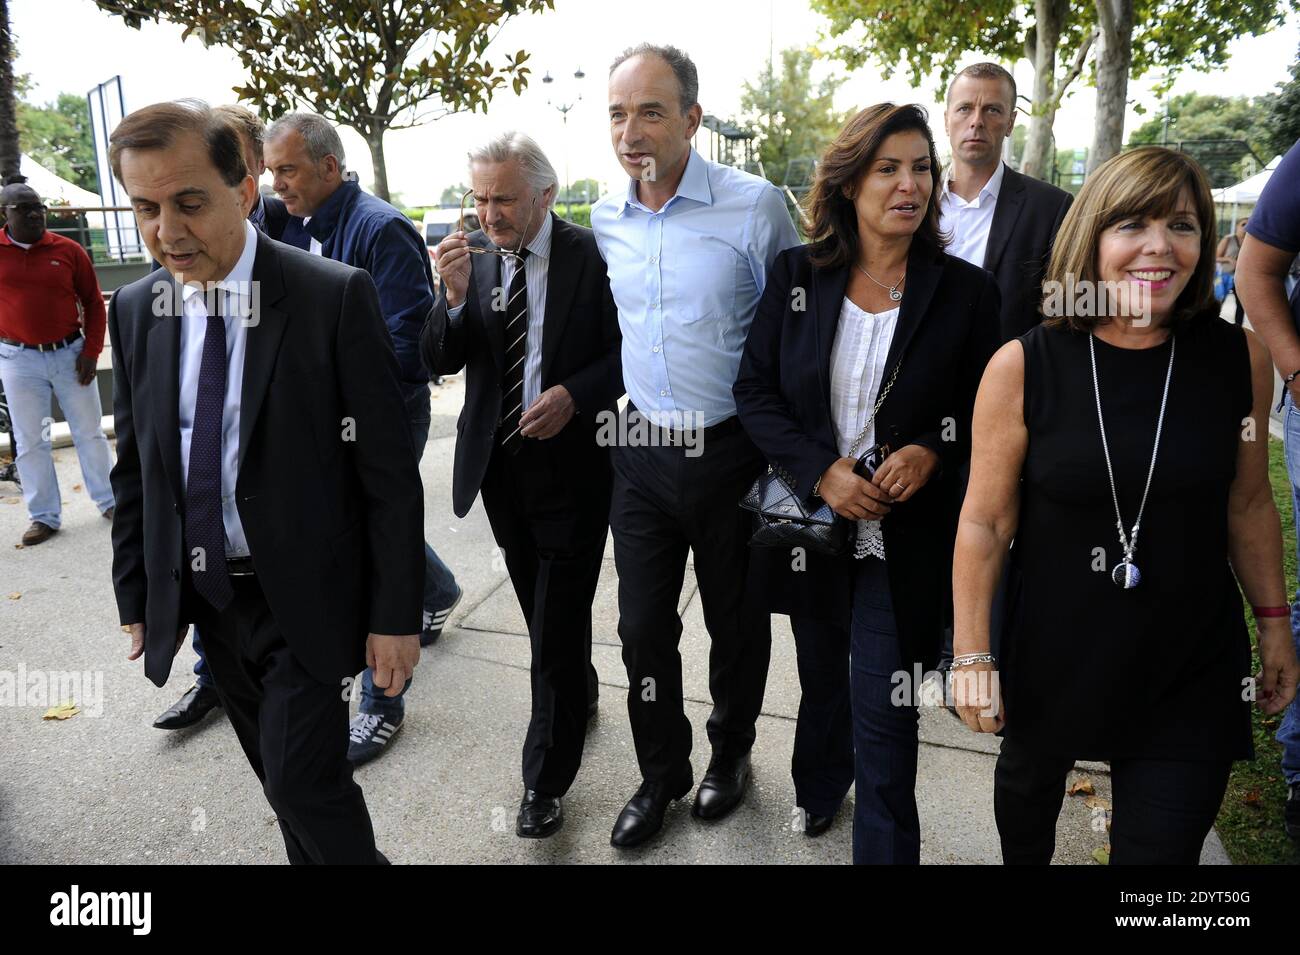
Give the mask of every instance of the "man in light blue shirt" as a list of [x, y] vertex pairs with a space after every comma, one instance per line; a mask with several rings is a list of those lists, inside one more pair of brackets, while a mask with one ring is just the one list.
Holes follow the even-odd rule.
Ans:
[[692, 808], [698, 819], [719, 820], [739, 804], [750, 776], [749, 755], [766, 680], [770, 643], [770, 618], [745, 599], [750, 523], [737, 502], [765, 464], [736, 419], [732, 389], [746, 337], [771, 264], [779, 252], [800, 243], [780, 191], [763, 179], [704, 159], [690, 147], [702, 118], [695, 65], [678, 49], [644, 44], [624, 52], [611, 67], [609, 89], [610, 138], [629, 178], [626, 191], [605, 197], [592, 209], [592, 224], [619, 312], [624, 383], [630, 400], [614, 444], [615, 481], [611, 519], [619, 581], [620, 635], [630, 682], [629, 711], [643, 783], [619, 816], [610, 841], [617, 847], [637, 846], [658, 832], [668, 803], [687, 794], [693, 785], [690, 724], [683, 711], [678, 604], [688, 554], [691, 550], [710, 639], [710, 690], [715, 706], [707, 726], [713, 754]]

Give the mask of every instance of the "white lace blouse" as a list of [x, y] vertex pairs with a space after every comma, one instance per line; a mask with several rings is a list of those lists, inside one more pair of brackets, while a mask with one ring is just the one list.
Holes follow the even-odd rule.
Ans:
[[[864, 427], [884, 383], [885, 365], [899, 314], [898, 307], [879, 313], [869, 313], [858, 307], [846, 296], [843, 301], [831, 356], [830, 401], [839, 453], [848, 456], [855, 440]], [[884, 560], [885, 552], [880, 520], [859, 520], [854, 557], [861, 558], [872, 555]], [[874, 423], [857, 447], [856, 457], [875, 444]]]

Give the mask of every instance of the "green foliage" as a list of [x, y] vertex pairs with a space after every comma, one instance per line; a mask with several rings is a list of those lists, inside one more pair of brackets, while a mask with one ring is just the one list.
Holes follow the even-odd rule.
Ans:
[[263, 0], [253, 5], [241, 0], [163, 0], [142, 11], [134, 0], [95, 0], [98, 6], [137, 28], [145, 20], [167, 20], [184, 26], [186, 35], [234, 49], [249, 76], [248, 84], [234, 88], [236, 95], [273, 117], [303, 107], [356, 131], [368, 142], [376, 168], [375, 192], [387, 198], [386, 171], [383, 166], [382, 137], [388, 129], [408, 128], [455, 112], [485, 110], [494, 94], [508, 86], [518, 95], [528, 84], [527, 51], [519, 50], [494, 63], [487, 54], [503, 23], [515, 15], [553, 9], [554, 0], [445, 0], [435, 3], [409, 3], [404, 0], [339, 0], [325, 7], [300, 0]]
[[[587, 205], [599, 198], [601, 194], [601, 188], [599, 182], [590, 178], [584, 178], [573, 181], [569, 186], [568, 197], [575, 203], [581, 203]], [[563, 202], [565, 195], [564, 183], [560, 183], [557, 193], [559, 202]]]
[[586, 204], [579, 205], [575, 204], [567, 208], [563, 202], [553, 205], [556, 215], [563, 219], [588, 228], [591, 228], [591, 206]]
[[442, 191], [439, 201], [440, 205], [446, 206], [459, 204], [463, 195], [470, 187], [462, 183], [457, 184], [448, 186]]
[[[1236, 864], [1300, 864], [1300, 847], [1285, 835], [1284, 820], [1286, 796], [1285, 782], [1280, 770], [1281, 748], [1275, 738], [1281, 716], [1267, 716], [1257, 707], [1252, 707], [1252, 727], [1255, 750], [1255, 760], [1235, 762], [1216, 823], [1216, 829], [1232, 862]], [[1283, 562], [1289, 597], [1294, 598], [1293, 590], [1297, 576], [1296, 559], [1296, 536], [1291, 487], [1281, 440], [1270, 439], [1270, 481], [1283, 528]], [[1257, 652], [1253, 652], [1251, 673], [1258, 673], [1261, 668]], [[1253, 643], [1255, 636], [1253, 619], [1250, 624]]]
[[[1227, 97], [1191, 93], [1172, 97], [1168, 102], [1168, 141], [1171, 145], [1196, 140], [1240, 140], [1265, 164], [1272, 157], [1272, 104], [1276, 94], [1267, 94], [1252, 99], [1243, 96]], [[1249, 153], [1226, 144], [1205, 146], [1190, 145], [1183, 147], [1198, 159], [1211, 175], [1215, 187], [1232, 184], [1244, 177]], [[1133, 131], [1129, 138], [1129, 145], [1164, 143], [1166, 115], [1163, 109]]]
[[781, 51], [780, 75], [775, 76], [770, 64], [764, 67], [756, 84], [745, 83], [742, 91], [740, 124], [757, 131], [757, 153], [768, 179], [779, 186], [785, 184], [791, 161], [817, 159], [847, 120], [848, 114], [835, 111], [833, 101], [836, 90], [846, 81], [840, 76], [830, 76], [818, 84], [812, 83], [811, 72], [816, 56], [813, 50], [792, 48]]
[[1290, 79], [1277, 85], [1278, 92], [1270, 104], [1267, 125], [1270, 134], [1264, 143], [1267, 155], [1262, 154], [1266, 161], [1276, 155], [1285, 154], [1300, 138], [1300, 51], [1289, 69]]

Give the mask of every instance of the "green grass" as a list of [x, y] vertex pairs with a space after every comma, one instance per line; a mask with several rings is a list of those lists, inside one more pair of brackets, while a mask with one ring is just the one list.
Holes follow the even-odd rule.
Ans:
[[[1282, 715], [1267, 716], [1257, 708], [1252, 708], [1252, 721], [1256, 760], [1235, 763], [1216, 827], [1229, 856], [1234, 864], [1300, 864], [1300, 845], [1286, 835], [1283, 824], [1286, 790], [1280, 767], [1281, 748], [1274, 738]], [[1270, 477], [1284, 532], [1284, 565], [1291, 597], [1296, 579], [1296, 534], [1290, 482], [1286, 471], [1282, 442], [1270, 438]], [[1253, 665], [1258, 673], [1259, 661], [1255, 652]], [[1254, 626], [1251, 620], [1252, 641], [1254, 637]]]

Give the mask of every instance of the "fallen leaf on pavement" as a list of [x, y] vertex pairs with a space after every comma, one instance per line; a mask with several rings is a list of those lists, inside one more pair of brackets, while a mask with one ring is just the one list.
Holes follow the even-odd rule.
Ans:
[[1095, 849], [1091, 854], [1094, 861], [1102, 865], [1108, 865], [1110, 856], [1109, 846]]
[[16, 600], [21, 599], [22, 595], [20, 592], [15, 592], [8, 595], [8, 599], [12, 600]]
[[72, 700], [47, 709], [42, 718], [44, 720], [65, 720], [70, 718], [80, 712], [79, 708]]
[[1095, 809], [1099, 808], [1110, 812], [1112, 807], [1109, 801], [1097, 795], [1090, 795], [1084, 801], [1086, 806]]
[[1084, 776], [1071, 783], [1067, 791], [1067, 795], [1092, 795], [1094, 791], [1093, 783], [1089, 777]]

